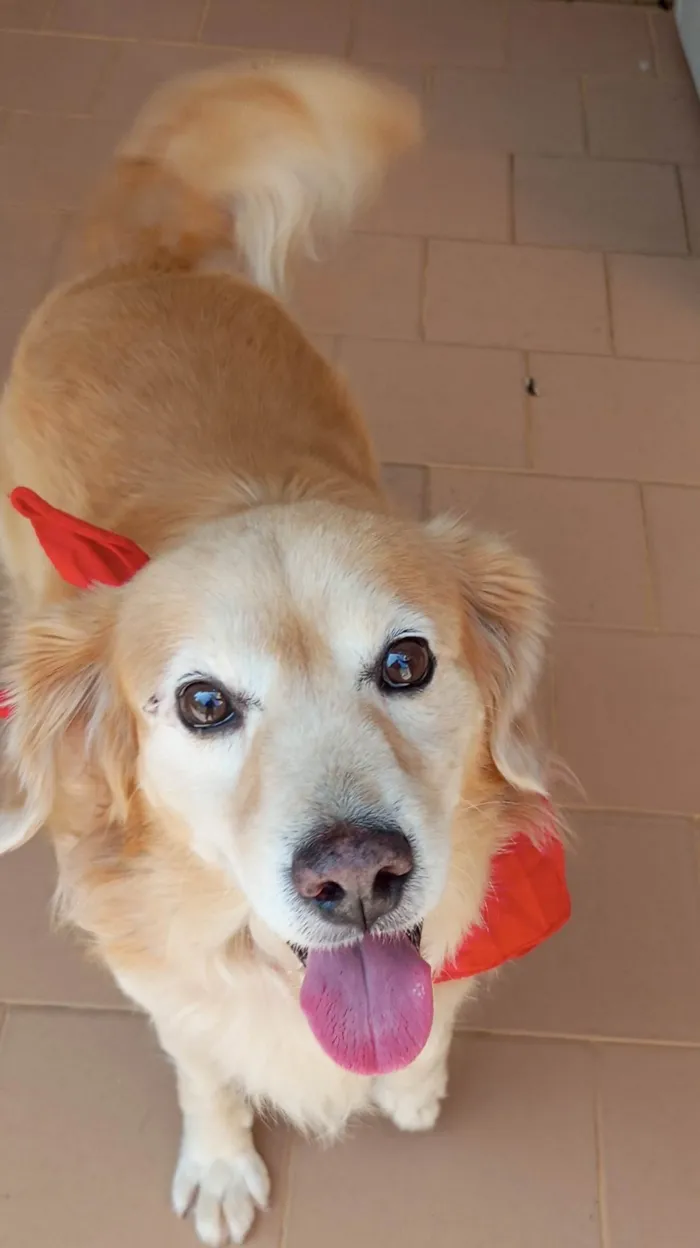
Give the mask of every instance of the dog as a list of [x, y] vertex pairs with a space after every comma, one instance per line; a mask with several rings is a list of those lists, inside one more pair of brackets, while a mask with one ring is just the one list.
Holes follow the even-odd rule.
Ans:
[[[438, 1118], [455, 1018], [474, 981], [429, 983], [479, 917], [494, 857], [519, 827], [537, 825], [548, 776], [530, 716], [546, 628], [544, 595], [536, 571], [501, 541], [446, 516], [422, 523], [397, 516], [384, 495], [368, 432], [344, 384], [291, 318], [282, 303], [289, 268], [344, 226], [379, 185], [387, 165], [420, 138], [419, 107], [404, 90], [339, 64], [282, 62], [265, 67], [227, 67], [168, 84], [150, 100], [119, 150], [99, 190], [85, 231], [85, 264], [34, 313], [17, 347], [0, 412], [0, 549], [14, 598], [5, 674], [13, 715], [5, 730], [0, 848], [10, 849], [47, 827], [57, 855], [61, 912], [84, 932], [127, 996], [146, 1012], [175, 1068], [184, 1128], [171, 1199], [206, 1244], [241, 1243], [269, 1197], [269, 1177], [252, 1139], [253, 1114], [272, 1109], [304, 1132], [335, 1138], [355, 1113], [380, 1112], [405, 1131], [429, 1129]], [[126, 583], [77, 589], [62, 578], [8, 497], [18, 486], [137, 545], [149, 559]]]

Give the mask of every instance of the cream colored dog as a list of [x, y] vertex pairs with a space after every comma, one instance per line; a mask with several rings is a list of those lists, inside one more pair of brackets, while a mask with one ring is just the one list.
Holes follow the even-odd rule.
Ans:
[[[1, 847], [11, 848], [47, 825], [57, 851], [63, 909], [90, 937], [125, 992], [149, 1014], [176, 1069], [185, 1129], [172, 1192], [176, 1212], [191, 1210], [204, 1243], [241, 1242], [269, 1195], [268, 1175], [250, 1134], [255, 1106], [271, 1106], [304, 1130], [334, 1135], [355, 1112], [377, 1108], [405, 1130], [431, 1127], [445, 1091], [447, 1051], [465, 982], [436, 987], [433, 1006], [429, 980], [479, 914], [492, 856], [537, 805], [546, 783], [524, 720], [539, 666], [543, 620], [540, 590], [530, 567], [502, 544], [444, 519], [422, 525], [395, 517], [383, 496], [367, 433], [342, 383], [277, 302], [291, 255], [312, 249], [314, 234], [342, 225], [378, 182], [388, 160], [419, 137], [417, 106], [403, 91], [337, 65], [284, 63], [272, 68], [216, 71], [167, 86], [150, 102], [118, 154], [94, 211], [87, 274], [58, 288], [34, 315], [18, 347], [0, 415], [1, 543], [15, 598], [8, 679], [15, 710], [8, 732]], [[136, 540], [152, 559], [127, 585], [79, 592], [64, 584], [6, 497], [17, 484], [32, 488], [54, 505]], [[245, 278], [211, 266], [228, 248]]]

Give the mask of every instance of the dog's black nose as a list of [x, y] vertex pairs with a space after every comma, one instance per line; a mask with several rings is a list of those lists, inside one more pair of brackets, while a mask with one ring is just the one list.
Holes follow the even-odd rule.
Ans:
[[407, 838], [397, 829], [388, 827], [374, 828], [341, 823], [316, 836], [297, 851], [292, 862], [292, 880], [297, 894], [335, 924], [366, 931], [380, 918], [394, 910], [398, 905], [413, 868], [413, 854]]

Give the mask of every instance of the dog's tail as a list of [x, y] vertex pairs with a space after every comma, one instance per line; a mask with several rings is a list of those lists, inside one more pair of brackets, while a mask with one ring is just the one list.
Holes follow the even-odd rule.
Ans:
[[96, 198], [85, 236], [90, 265], [128, 264], [153, 269], [191, 269], [212, 253], [232, 249], [247, 275], [262, 288], [282, 293], [289, 259], [299, 251], [313, 254], [315, 237], [347, 224], [356, 208], [375, 191], [390, 160], [419, 139], [421, 126], [418, 104], [405, 90], [340, 63], [283, 61], [265, 68], [225, 67], [168, 83], [151, 98], [122, 144]]

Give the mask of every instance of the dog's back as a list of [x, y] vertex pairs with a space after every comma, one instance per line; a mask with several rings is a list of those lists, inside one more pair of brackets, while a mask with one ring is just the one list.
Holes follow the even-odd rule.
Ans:
[[[293, 256], [313, 250], [315, 237], [341, 227], [376, 185], [389, 159], [416, 138], [420, 129], [416, 106], [407, 93], [341, 66], [310, 62], [257, 70], [220, 69], [167, 85], [154, 96], [124, 141], [96, 197], [85, 233], [84, 275], [58, 289], [34, 316], [19, 345], [2, 409], [0, 483], [3, 499], [18, 483], [100, 525], [131, 535], [152, 553], [208, 517], [224, 514], [244, 502], [247, 480], [303, 481], [305, 487], [364, 503], [376, 484], [376, 466], [366, 434], [340, 382], [277, 302]], [[64, 593], [27, 528], [2, 501], [2, 554], [19, 591], [33, 601]], [[201, 270], [227, 252], [233, 273]]]

